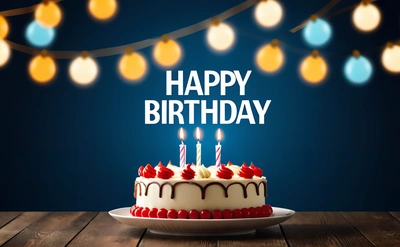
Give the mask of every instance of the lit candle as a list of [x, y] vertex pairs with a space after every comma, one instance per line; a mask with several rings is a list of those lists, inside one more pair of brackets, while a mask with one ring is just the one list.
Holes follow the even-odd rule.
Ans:
[[216, 150], [216, 167], [217, 167], [221, 166], [221, 148], [222, 146], [220, 145], [221, 137], [221, 131], [219, 128], [217, 131], [217, 138], [218, 144], [215, 146]]
[[197, 126], [196, 132], [197, 142], [196, 147], [197, 153], [196, 164], [198, 167], [201, 166], [201, 152], [200, 135], [200, 131], [198, 127]]
[[181, 142], [180, 147], [180, 167], [185, 167], [186, 163], [186, 144], [185, 146], [183, 141], [184, 137], [184, 133], [183, 128], [180, 128], [180, 138]]

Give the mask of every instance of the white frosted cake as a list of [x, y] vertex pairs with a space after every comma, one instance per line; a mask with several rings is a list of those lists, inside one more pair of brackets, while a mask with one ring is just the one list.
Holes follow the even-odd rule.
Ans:
[[206, 168], [204, 165], [198, 166], [188, 164], [186, 167], [178, 167], [169, 163], [166, 167], [161, 162], [154, 168], [148, 164], [147, 167], [139, 167], [139, 177], [136, 179], [134, 187], [134, 196], [136, 199], [136, 205], [132, 206], [131, 211], [132, 216], [138, 217], [196, 219], [225, 219], [236, 218], [267, 217], [272, 214], [272, 208], [268, 205], [264, 203], [267, 196], [267, 183], [266, 179], [262, 174], [262, 170], [252, 164], [248, 167], [245, 163], [241, 166], [236, 166], [229, 162], [226, 166], [222, 165], [218, 167], [212, 166]]

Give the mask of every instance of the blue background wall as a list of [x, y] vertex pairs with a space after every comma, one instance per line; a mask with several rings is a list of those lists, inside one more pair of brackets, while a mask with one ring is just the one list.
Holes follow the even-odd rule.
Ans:
[[[263, 169], [270, 185], [268, 203], [297, 210], [400, 210], [399, 192], [400, 156], [400, 77], [387, 74], [380, 65], [380, 49], [365, 54], [373, 61], [375, 72], [369, 84], [363, 87], [354, 87], [347, 82], [342, 74], [344, 62], [354, 49], [369, 50], [399, 38], [400, 4], [395, 1], [378, 1], [377, 5], [383, 10], [383, 22], [379, 30], [371, 34], [363, 34], [356, 31], [350, 23], [350, 12], [329, 19], [335, 32], [332, 41], [320, 50], [329, 63], [330, 74], [322, 86], [310, 87], [301, 80], [298, 71], [299, 61], [313, 49], [306, 45], [298, 33], [285, 36], [284, 42], [305, 52], [293, 52], [285, 48], [286, 61], [283, 69], [276, 75], [266, 75], [258, 71], [254, 63], [254, 52], [262, 45], [287, 32], [329, 1], [310, 0], [306, 1], [284, 1], [285, 15], [282, 25], [273, 30], [263, 30], [255, 24], [252, 7], [227, 21], [236, 29], [237, 41], [233, 49], [225, 55], [216, 55], [207, 48], [204, 31], [178, 40], [185, 51], [183, 61], [175, 70], [199, 70], [254, 70], [246, 87], [246, 96], [239, 96], [238, 88], [229, 88], [225, 97], [221, 97], [216, 89], [209, 97], [165, 95], [165, 71], [154, 65], [151, 56], [152, 47], [141, 50], [151, 64], [149, 73], [143, 84], [129, 85], [121, 80], [116, 68], [119, 56], [98, 59], [101, 71], [97, 84], [87, 89], [76, 88], [67, 76], [69, 60], [60, 60], [57, 78], [51, 85], [44, 87], [35, 85], [29, 78], [27, 71], [29, 56], [14, 51], [9, 65], [0, 70], [0, 182], [2, 187], [0, 210], [106, 210], [135, 204], [132, 196], [134, 180], [139, 166], [149, 163], [156, 165], [158, 161], [179, 163], [179, 141], [177, 134], [179, 127], [183, 127], [190, 133], [186, 143], [188, 150], [187, 161], [195, 161], [195, 139], [191, 137], [197, 125], [203, 129], [203, 161], [207, 166], [214, 163], [215, 130], [220, 126], [225, 134], [222, 157], [223, 162], [230, 160], [239, 165], [244, 161], [253, 162]], [[114, 20], [108, 23], [97, 23], [87, 14], [86, 1], [66, 1], [62, 3], [65, 18], [51, 50], [89, 50], [120, 45], [158, 36], [213, 16], [243, 1], [240, 0], [186, 1], [180, 0], [120, 1], [120, 11]], [[144, 100], [149, 99], [222, 99], [233, 100], [239, 104], [244, 99], [272, 100], [264, 125], [251, 125], [245, 122], [239, 125], [201, 125], [199, 118], [194, 125], [144, 125]], [[8, 18], [11, 25], [10, 40], [27, 45], [23, 31], [34, 16], [30, 14]], [[21, 1], [1, 1], [0, 10], [29, 6], [39, 1], [25, 0]], [[340, 3], [334, 10], [359, 2], [351, 0]]]

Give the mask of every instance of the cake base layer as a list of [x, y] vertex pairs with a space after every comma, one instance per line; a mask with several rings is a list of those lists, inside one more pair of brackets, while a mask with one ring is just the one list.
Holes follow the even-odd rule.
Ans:
[[167, 180], [155, 178], [146, 178], [140, 177], [136, 179], [134, 187], [134, 196], [136, 199], [136, 205], [140, 207], [173, 209], [178, 210], [196, 210], [200, 211], [205, 210], [223, 210], [227, 209], [231, 210], [245, 208], [256, 207], [260, 207], [264, 205], [267, 194], [267, 182], [265, 177], [248, 179], [239, 178], [226, 180], [220, 179], [194, 179], [190, 180], [172, 179]]

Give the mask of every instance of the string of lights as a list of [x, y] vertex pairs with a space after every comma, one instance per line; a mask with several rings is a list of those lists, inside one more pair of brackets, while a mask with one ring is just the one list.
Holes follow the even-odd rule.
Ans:
[[[58, 5], [58, 1], [45, 0], [41, 3], [30, 7], [0, 12], [0, 67], [7, 63], [12, 49], [33, 56], [29, 64], [29, 73], [34, 81], [40, 84], [47, 84], [53, 80], [57, 72], [57, 66], [54, 59], [73, 59], [69, 67], [69, 73], [73, 82], [81, 86], [89, 86], [96, 80], [99, 70], [99, 66], [94, 58], [124, 54], [118, 62], [118, 70], [123, 77], [131, 82], [140, 81], [149, 69], [146, 58], [137, 51], [147, 47], [153, 47], [153, 58], [161, 67], [171, 68], [181, 60], [182, 54], [181, 45], [175, 40], [206, 29], [207, 44], [216, 52], [226, 52], [232, 47], [235, 40], [235, 33], [233, 29], [225, 20], [254, 6], [254, 13], [257, 24], [265, 28], [275, 27], [283, 20], [283, 9], [281, 3], [275, 0], [248, 0], [225, 11], [214, 17], [166, 34], [162, 36], [120, 46], [88, 51], [51, 51], [43, 50], [53, 41], [55, 34], [55, 29], [63, 18], [61, 10]], [[353, 24], [359, 31], [370, 32], [377, 29], [381, 21], [381, 13], [377, 6], [372, 3], [377, 0], [362, 0], [360, 4], [345, 7], [329, 15], [329, 11], [342, 0], [332, 0], [305, 21], [288, 32], [295, 33], [301, 30], [306, 43], [316, 48], [313, 52], [301, 62], [300, 69], [302, 78], [310, 84], [320, 84], [326, 78], [328, 71], [328, 64], [317, 49], [331, 40], [332, 29], [327, 19], [337, 15], [352, 10]], [[280, 40], [276, 39], [262, 47], [256, 52], [256, 63], [261, 70], [267, 73], [275, 73], [281, 69], [285, 59]], [[370, 79], [372, 74], [372, 63], [358, 51], [354, 51], [352, 56], [346, 63], [344, 69], [347, 79], [352, 83], [362, 85]], [[8, 23], [4, 16], [12, 16], [34, 12], [35, 19], [28, 27], [26, 31], [28, 39], [33, 46], [26, 46], [7, 40], [8, 28]], [[117, 0], [88, 0], [88, 9], [92, 17], [100, 21], [112, 18], [117, 13], [118, 5]], [[400, 43], [388, 42], [382, 54], [382, 64], [387, 71], [394, 73], [400, 73]], [[284, 44], [285, 49], [293, 50], [297, 49]]]

